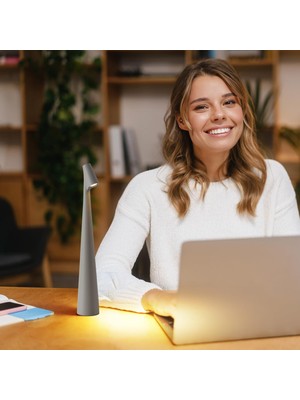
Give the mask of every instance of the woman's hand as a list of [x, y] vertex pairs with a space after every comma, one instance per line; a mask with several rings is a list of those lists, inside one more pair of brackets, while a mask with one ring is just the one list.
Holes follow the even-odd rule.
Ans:
[[146, 311], [151, 311], [157, 314], [165, 316], [173, 316], [174, 318], [176, 307], [176, 301], [177, 293], [176, 291], [166, 290], [152, 289], [144, 294], [142, 298], [142, 305]]

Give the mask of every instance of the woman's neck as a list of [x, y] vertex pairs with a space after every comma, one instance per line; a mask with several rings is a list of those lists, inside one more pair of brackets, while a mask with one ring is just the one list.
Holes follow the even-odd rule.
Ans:
[[[209, 156], [210, 157], [203, 157], [202, 156], [201, 161], [205, 166], [207, 171], [207, 175], [210, 182], [215, 182], [223, 180], [228, 177], [227, 172], [227, 166], [228, 154], [226, 157], [218, 155], [217, 155], [213, 157]], [[196, 162], [196, 166], [199, 162], [199, 159], [196, 158], [195, 160]]]

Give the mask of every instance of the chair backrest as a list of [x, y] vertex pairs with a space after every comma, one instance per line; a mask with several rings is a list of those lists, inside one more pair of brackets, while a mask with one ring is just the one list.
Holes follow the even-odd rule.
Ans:
[[150, 261], [146, 243], [145, 243], [139, 255], [138, 256], [136, 261], [132, 270], [132, 274], [136, 277], [140, 279], [142, 279], [148, 282], [150, 282]]
[[0, 252], [5, 251], [10, 241], [15, 235], [18, 229], [13, 209], [9, 202], [5, 199], [0, 197]]

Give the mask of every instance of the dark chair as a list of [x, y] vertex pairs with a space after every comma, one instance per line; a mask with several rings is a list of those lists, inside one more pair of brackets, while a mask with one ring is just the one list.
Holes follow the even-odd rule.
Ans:
[[132, 270], [132, 274], [136, 277], [140, 279], [142, 279], [148, 282], [150, 282], [150, 261], [146, 243], [145, 243], [140, 253], [139, 254]]
[[49, 227], [45, 226], [31, 227], [19, 227], [16, 222], [14, 212], [9, 202], [3, 198], [0, 198], [0, 285], [20, 285], [26, 282], [32, 285], [35, 281], [38, 275], [42, 276], [44, 286], [48, 287], [52, 287], [52, 282], [46, 250], [51, 231]]

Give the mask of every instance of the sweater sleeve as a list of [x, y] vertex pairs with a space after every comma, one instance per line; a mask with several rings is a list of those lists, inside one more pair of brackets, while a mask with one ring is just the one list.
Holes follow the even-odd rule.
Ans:
[[141, 181], [142, 177], [136, 176], [129, 184], [125, 190], [118, 204], [113, 221], [96, 254], [96, 261], [97, 277], [100, 305], [115, 308], [139, 312], [145, 312], [141, 302], [142, 296], [151, 289], [159, 287], [155, 285], [137, 278], [132, 275], [131, 271], [139, 253], [149, 233], [150, 225], [150, 205], [148, 200], [146, 191], [143, 191], [145, 181]]

